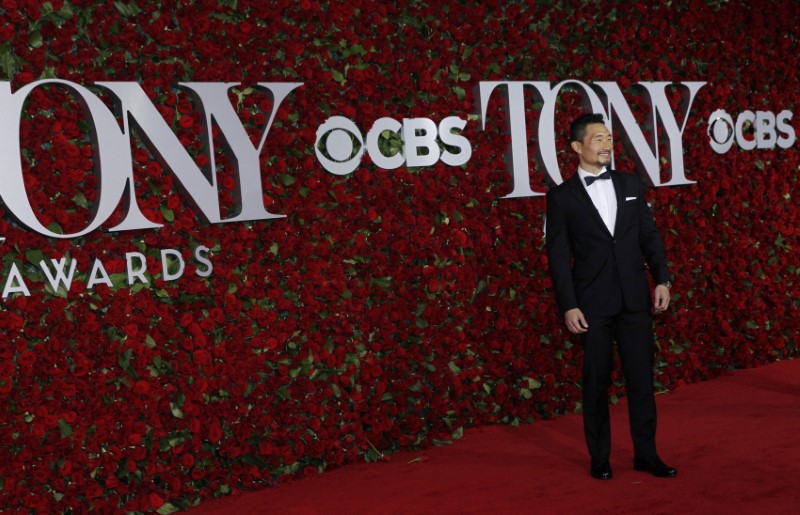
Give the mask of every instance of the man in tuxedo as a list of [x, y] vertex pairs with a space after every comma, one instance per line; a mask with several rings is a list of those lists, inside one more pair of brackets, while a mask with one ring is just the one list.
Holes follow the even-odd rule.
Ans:
[[[613, 145], [611, 135], [601, 114], [586, 114], [576, 119], [571, 126], [570, 145], [579, 157], [578, 173], [560, 185], [551, 189], [547, 195], [546, 239], [550, 272], [559, 308], [563, 314], [567, 328], [582, 340], [584, 352], [583, 377], [583, 411], [585, 436], [591, 460], [590, 475], [598, 479], [611, 479], [613, 474], [609, 460], [611, 439], [608, 397], [613, 356], [613, 342], [617, 343], [626, 382], [635, 470], [649, 472], [657, 477], [674, 477], [678, 470], [663, 463], [656, 452], [656, 409], [653, 386], [654, 343], [651, 308], [660, 313], [669, 306], [671, 285], [663, 244], [645, 197], [644, 185], [638, 176], [610, 170]], [[648, 265], [656, 285], [652, 300], [644, 263]]]

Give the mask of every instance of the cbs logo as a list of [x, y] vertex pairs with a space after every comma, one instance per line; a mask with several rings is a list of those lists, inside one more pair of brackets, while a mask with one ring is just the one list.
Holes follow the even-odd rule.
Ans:
[[[769, 111], [758, 111], [754, 112], [747, 110], [739, 114], [735, 123], [730, 115], [723, 109], [719, 109], [710, 116], [707, 132], [709, 136], [712, 149], [719, 154], [724, 154], [729, 150], [735, 141], [742, 150], [765, 149], [770, 149], [776, 146], [785, 149], [791, 147], [796, 141], [795, 131], [790, 122], [793, 115], [792, 111], [784, 110], [776, 115]], [[752, 138], [747, 135], [752, 134]]]
[[433, 165], [440, 160], [447, 165], [456, 166], [466, 164], [471, 157], [472, 151], [469, 141], [459, 133], [466, 125], [466, 120], [453, 116], [443, 119], [438, 126], [431, 120], [426, 118], [403, 119], [402, 123], [391, 118], [381, 118], [376, 120], [364, 139], [360, 130], [351, 119], [334, 115], [319, 127], [316, 135], [315, 152], [319, 161], [328, 172], [341, 176], [350, 174], [357, 169], [365, 152], [377, 167], [389, 170], [399, 168], [404, 164], [408, 167], [420, 167]]

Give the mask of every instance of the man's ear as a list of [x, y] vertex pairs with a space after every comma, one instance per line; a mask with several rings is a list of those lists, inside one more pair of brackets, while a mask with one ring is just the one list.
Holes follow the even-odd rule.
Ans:
[[582, 143], [577, 141], [572, 141], [570, 144], [571, 147], [576, 153], [581, 154], [582, 152]]

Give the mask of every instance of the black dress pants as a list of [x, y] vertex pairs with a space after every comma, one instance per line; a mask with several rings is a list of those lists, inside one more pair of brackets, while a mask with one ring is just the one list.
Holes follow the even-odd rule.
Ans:
[[645, 457], [656, 456], [655, 436], [656, 428], [656, 409], [653, 385], [654, 343], [651, 315], [649, 311], [629, 312], [624, 310], [613, 316], [586, 316], [589, 329], [583, 336], [584, 353], [583, 376], [583, 406], [584, 428], [588, 450], [593, 463], [609, 459], [611, 445], [611, 438], [608, 391], [613, 361], [613, 345], [615, 341], [618, 345], [625, 380], [629, 408], [630, 430], [636, 456]]

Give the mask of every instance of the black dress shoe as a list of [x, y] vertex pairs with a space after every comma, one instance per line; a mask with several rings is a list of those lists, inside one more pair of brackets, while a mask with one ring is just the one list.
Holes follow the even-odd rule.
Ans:
[[657, 455], [653, 457], [634, 457], [634, 468], [636, 471], [649, 472], [656, 477], [673, 477], [677, 475], [677, 468], [667, 466]]
[[613, 475], [611, 467], [608, 461], [605, 461], [600, 463], [591, 465], [591, 477], [602, 480], [607, 480], [612, 479]]

